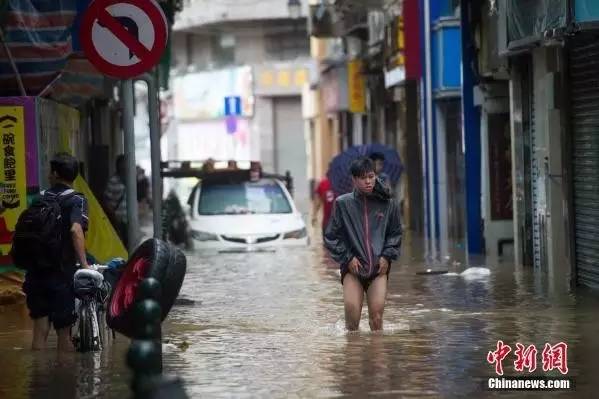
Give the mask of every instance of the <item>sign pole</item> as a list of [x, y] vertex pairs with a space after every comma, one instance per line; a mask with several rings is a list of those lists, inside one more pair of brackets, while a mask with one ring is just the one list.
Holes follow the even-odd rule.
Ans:
[[160, 135], [160, 115], [159, 92], [159, 84], [158, 80], [154, 74], [148, 74], [147, 79], [149, 106], [150, 128], [151, 160], [153, 213], [154, 237], [162, 240], [162, 179], [160, 166], [161, 158]]
[[126, 161], [126, 191], [128, 222], [128, 247], [129, 253], [132, 253], [136, 246], [139, 229], [139, 224], [137, 200], [137, 172], [135, 156], [134, 110], [134, 89], [133, 80], [128, 79], [121, 82], [121, 98], [123, 105], [123, 112], [122, 117], [123, 121], [124, 141], [124, 149]]

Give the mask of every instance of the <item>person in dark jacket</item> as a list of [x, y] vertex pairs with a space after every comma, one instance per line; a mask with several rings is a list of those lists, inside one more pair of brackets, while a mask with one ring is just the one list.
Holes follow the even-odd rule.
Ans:
[[332, 217], [325, 234], [325, 245], [334, 260], [340, 264], [344, 298], [346, 326], [349, 331], [358, 330], [364, 296], [366, 294], [369, 311], [370, 327], [373, 331], [381, 330], [383, 325], [382, 317], [386, 298], [388, 279], [391, 263], [399, 258], [402, 232], [398, 203], [393, 200], [388, 188], [376, 177], [374, 163], [371, 159], [364, 157], [354, 161], [351, 166], [351, 172], [354, 185], [354, 192], [337, 197]]

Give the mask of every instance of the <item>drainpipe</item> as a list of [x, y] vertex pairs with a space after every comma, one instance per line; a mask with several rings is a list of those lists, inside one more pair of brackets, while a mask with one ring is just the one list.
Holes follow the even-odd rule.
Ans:
[[436, 238], [437, 234], [436, 230], [435, 197], [434, 176], [436, 172], [434, 168], [433, 151], [433, 126], [432, 121], [433, 116], [432, 107], [433, 107], [432, 92], [431, 41], [430, 0], [424, 0], [424, 13], [425, 53], [425, 63], [426, 85], [425, 89], [426, 93], [426, 117], [425, 126], [428, 139], [428, 145], [426, 149], [426, 158], [428, 162], [428, 183], [429, 221], [429, 237], [431, 244], [431, 248], [433, 252], [436, 247]]
[[133, 80], [128, 79], [121, 82], [121, 98], [123, 106], [123, 112], [124, 152], [126, 161], [126, 191], [128, 224], [128, 248], [130, 255], [135, 248], [137, 243], [137, 237], [139, 230], [139, 225], [137, 197], [137, 173], [135, 155], [134, 111], [134, 91]]
[[135, 79], [146, 83], [148, 88], [148, 99], [149, 121], [150, 133], [151, 155], [152, 198], [153, 216], [153, 224], [154, 238], [162, 238], [162, 183], [160, 163], [161, 163], [160, 130], [160, 112], [158, 98], [158, 87], [157, 78], [147, 73]]

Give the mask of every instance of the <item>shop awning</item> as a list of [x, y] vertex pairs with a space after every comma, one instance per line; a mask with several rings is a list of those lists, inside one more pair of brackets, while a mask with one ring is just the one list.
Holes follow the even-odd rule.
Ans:
[[[85, 101], [103, 94], [105, 85], [104, 77], [95, 70], [83, 56], [79, 47], [78, 34], [79, 18], [91, 0], [4, 0], [2, 7], [3, 13], [1, 23], [5, 43], [20, 75], [27, 95], [32, 96], [43, 95], [68, 104], [77, 106]], [[22, 95], [17, 79], [4, 45], [0, 43], [0, 96], [17, 96]]]

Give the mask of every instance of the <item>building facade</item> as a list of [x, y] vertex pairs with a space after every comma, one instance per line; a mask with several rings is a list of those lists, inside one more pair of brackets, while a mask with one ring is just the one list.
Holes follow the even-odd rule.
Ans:
[[596, 72], [598, 63], [597, 30], [599, 11], [594, 2], [581, 0], [573, 2], [554, 1], [549, 8], [533, 3], [522, 4], [514, 1], [506, 0], [495, 2], [491, 11], [498, 16], [499, 33], [497, 43], [498, 52], [509, 64], [509, 91], [513, 170], [514, 229], [517, 263], [533, 266], [539, 274], [548, 276], [549, 286], [559, 290], [579, 285], [598, 287], [599, 283], [599, 239], [597, 233], [597, 188], [595, 171], [599, 165], [597, 141], [599, 126], [596, 116], [599, 112]]
[[[325, 174], [330, 160], [340, 151], [356, 145], [379, 143], [395, 148], [400, 154], [405, 171], [397, 188], [397, 196], [401, 199], [406, 228], [420, 232], [424, 229], [423, 217], [422, 164], [421, 152], [409, 148], [420, 148], [418, 82], [420, 78], [418, 34], [419, 24], [413, 17], [418, 15], [418, 1], [374, 1], [364, 2], [345, 0], [333, 2], [314, 1], [310, 9], [310, 32], [313, 43], [313, 55], [317, 62], [317, 71], [314, 91], [320, 103], [316, 126], [322, 134], [318, 135], [319, 156], [315, 158], [314, 170], [317, 176]], [[413, 40], [406, 45], [406, 27], [412, 31]], [[404, 24], [405, 15], [409, 15], [408, 23]]]
[[195, 0], [179, 15], [174, 27], [172, 84], [174, 96], [173, 101], [175, 122], [168, 134], [169, 158], [200, 160], [210, 157], [219, 160], [260, 160], [265, 170], [283, 174], [289, 170], [294, 178], [294, 197], [302, 213], [308, 214], [310, 193], [307, 163], [310, 144], [306, 136], [302, 106], [302, 93], [310, 78], [310, 46], [306, 31], [307, 3], [302, 6], [303, 12], [299, 18], [292, 18], [286, 2], [274, 1], [221, 3], [202, 0]]

